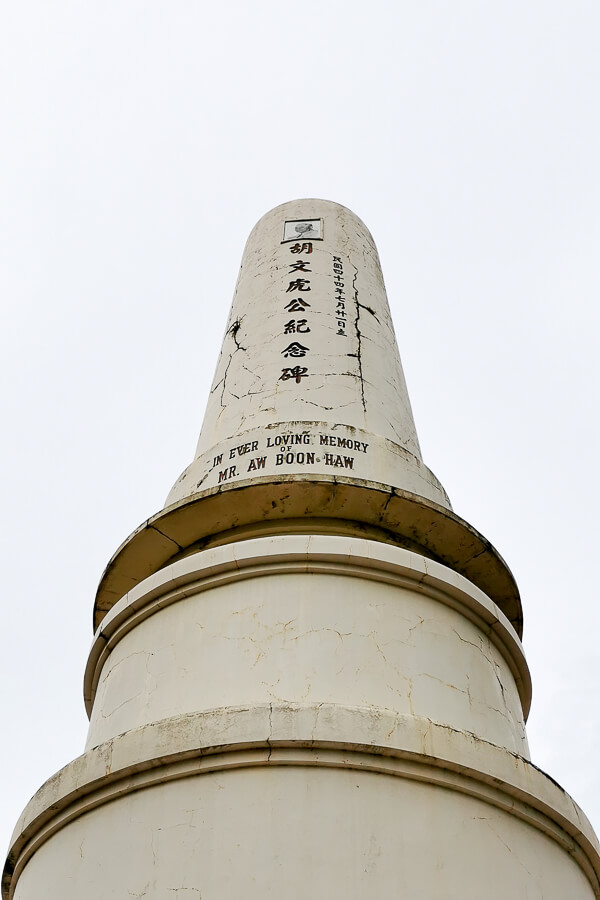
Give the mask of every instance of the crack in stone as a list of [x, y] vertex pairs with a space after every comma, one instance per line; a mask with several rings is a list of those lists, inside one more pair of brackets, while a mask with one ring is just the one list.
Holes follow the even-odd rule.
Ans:
[[223, 399], [226, 385], [226, 381], [228, 373], [233, 357], [234, 353], [231, 353], [225, 371], [222, 381], [222, 388], [220, 400], [220, 404], [223, 409], [227, 408], [225, 403], [224, 405]]
[[202, 900], [202, 896], [200, 890], [196, 888], [181, 887], [179, 888], [167, 888], [168, 891], [177, 895], [177, 898], [183, 892], [191, 891], [197, 896], [198, 900]]
[[494, 673], [498, 682], [501, 692], [504, 703], [508, 706], [506, 699], [504, 686], [499, 674], [499, 666], [495, 660], [491, 660], [493, 664], [494, 668]]
[[184, 548], [176, 541], [172, 538], [161, 531], [157, 526], [153, 524], [148, 526], [165, 538], [175, 544], [179, 551], [183, 551]]
[[210, 474], [212, 470], [208, 470], [205, 474], [196, 484], [196, 490], [200, 487]]
[[236, 352], [241, 351], [247, 352], [247, 348], [241, 345], [237, 337], [237, 335], [242, 323], [243, 317], [242, 318], [236, 319], [228, 329], [226, 334], [231, 336], [235, 345], [235, 350], [230, 355], [222, 380], [211, 390], [211, 394], [215, 391], [220, 384], [222, 384], [220, 403], [221, 407], [225, 408], [226, 404], [223, 402], [227, 378], [232, 359]]
[[242, 346], [237, 339], [237, 335], [240, 329], [242, 323], [243, 317], [234, 321], [228, 331], [234, 341], [237, 350], [247, 351], [247, 348]]
[[513, 849], [510, 847], [493, 826], [487, 817], [479, 816], [475, 818], [479, 821], [484, 822], [499, 841], [516, 860], [519, 865], [533, 878], [532, 872], [527, 868], [519, 857], [517, 853], [513, 853]]
[[384, 517], [387, 510], [389, 504], [393, 498], [394, 497], [394, 493], [392, 490], [388, 496], [388, 497], [383, 508], [379, 517], [379, 522], [381, 523]]
[[125, 699], [116, 706], [106, 712], [105, 712], [103, 708], [100, 709], [100, 714], [103, 720], [108, 721], [112, 719], [113, 715], [119, 711], [123, 707], [140, 697], [146, 692], [142, 687], [137, 693]]
[[315, 406], [320, 409], [329, 411], [335, 408], [340, 408], [338, 407], [328, 406], [314, 402], [315, 401], [309, 401], [303, 398], [298, 398], [302, 402], [311, 405]]
[[267, 762], [269, 762], [271, 758], [272, 752], [272, 745], [271, 741], [272, 737], [272, 722], [273, 708], [273, 704], [274, 703], [270, 702], [269, 707], [269, 734], [267, 738], [266, 742], [268, 746], [268, 753]]
[[474, 643], [473, 642], [463, 638], [454, 627], [452, 630], [454, 632], [461, 642], [468, 644], [472, 646], [480, 652], [484, 657], [490, 661], [483, 650], [482, 646]]
[[359, 307], [367, 311], [375, 318], [379, 325], [381, 323], [377, 315], [374, 310], [370, 307], [366, 305], [358, 303], [357, 299], [357, 303]]
[[322, 627], [320, 628], [313, 628], [303, 632], [291, 638], [292, 641], [297, 641], [311, 634], [321, 634], [325, 632], [331, 632], [337, 635], [341, 642], [343, 643], [343, 638], [351, 636], [351, 632], [345, 632], [343, 633], [332, 627]]
[[425, 619], [420, 616], [418, 616], [418, 617], [420, 621], [408, 629], [408, 634], [412, 635], [412, 632], [416, 629], [423, 625], [425, 621]]
[[315, 731], [317, 727], [318, 722], [319, 714], [321, 710], [324, 705], [324, 700], [315, 705], [314, 709], [315, 715], [311, 738], [313, 745], [315, 741]]
[[469, 560], [469, 564], [473, 562], [479, 558], [481, 556], [488, 552], [488, 547], [484, 545], [484, 547], [479, 551], [472, 556]]
[[354, 299], [356, 306], [356, 316], [354, 322], [357, 340], [357, 354], [360, 384], [361, 384], [361, 400], [363, 409], [366, 414], [366, 406], [364, 386], [364, 380], [362, 364], [362, 348], [361, 341], [362, 337], [359, 325], [361, 305], [358, 300], [358, 290], [356, 286], [358, 271], [357, 267], [350, 263], [354, 269], [354, 274], [352, 282], [352, 288], [354, 292]]

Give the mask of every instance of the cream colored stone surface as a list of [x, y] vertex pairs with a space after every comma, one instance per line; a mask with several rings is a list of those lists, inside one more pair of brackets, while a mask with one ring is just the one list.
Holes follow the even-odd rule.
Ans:
[[192, 777], [132, 793], [91, 812], [67, 825], [39, 849], [20, 876], [14, 900], [82, 898], [89, 900], [130, 897], [219, 899], [232, 897], [353, 898], [395, 896], [426, 900], [505, 900], [509, 897], [531, 900], [593, 899], [594, 893], [581, 869], [553, 839], [508, 813], [472, 797], [427, 784], [365, 771], [292, 766], [240, 769]]
[[489, 596], [510, 620], [518, 634], [522, 635], [522, 609], [517, 585], [505, 562], [486, 538], [453, 512], [414, 494], [384, 485], [337, 476], [321, 476], [317, 481], [305, 475], [257, 478], [204, 491], [163, 510], [145, 522], [126, 539], [108, 563], [99, 586], [94, 607], [94, 622], [97, 629], [106, 614], [134, 586], [182, 556], [203, 547], [232, 543], [252, 537], [285, 533], [347, 535], [371, 538], [417, 551], [426, 558], [439, 561], [467, 578]]
[[[346, 870], [358, 871], [352, 859], [366, 862], [360, 886], [372, 896], [403, 886], [412, 895], [480, 897], [493, 870], [485, 896], [582, 897], [600, 896], [598, 843], [583, 813], [559, 787], [526, 760], [471, 735], [411, 717], [366, 709], [350, 710], [324, 704], [304, 708], [273, 704], [178, 717], [125, 733], [74, 761], [47, 783], [29, 803], [15, 831], [4, 882], [5, 896], [18, 898], [99, 896], [119, 896], [120, 889], [150, 897], [165, 896], [164, 891], [198, 891], [209, 897], [229, 896], [232, 890], [249, 892], [262, 889], [264, 896], [278, 896], [287, 872], [290, 894], [309, 885], [315, 892], [344, 890], [354, 897]], [[368, 846], [381, 847], [381, 867], [366, 867]], [[289, 875], [301, 867], [307, 868], [301, 886]], [[362, 734], [365, 743], [345, 742], [340, 736]], [[257, 870], [249, 857], [262, 861]]]
[[94, 615], [95, 625], [136, 584], [183, 553], [216, 542], [240, 539], [239, 529], [268, 534], [298, 529], [293, 519], [303, 520], [303, 533], [310, 533], [316, 520], [332, 519], [324, 531], [361, 534], [361, 527], [379, 530], [378, 540], [395, 542], [454, 567], [489, 594], [521, 634], [522, 618], [519, 594], [509, 569], [491, 544], [452, 512], [445, 490], [422, 461], [375, 244], [363, 223], [350, 210], [329, 201], [310, 199], [289, 202], [268, 212], [254, 228], [247, 243], [195, 457], [170, 491], [165, 509], [134, 532], [111, 559], [99, 586]]
[[[511, 669], [500, 647], [492, 642], [486, 621], [474, 622], [448, 603], [456, 604], [456, 575], [432, 562], [438, 586], [422, 581], [427, 568], [415, 553], [369, 541], [357, 542], [350, 538], [296, 537], [255, 540], [236, 547], [253, 565], [230, 568], [228, 580], [213, 580], [236, 550], [235, 545], [210, 550], [202, 573], [209, 583], [189, 582], [176, 602], [164, 606], [179, 571], [201, 566], [202, 553], [174, 564], [149, 580], [154, 614], [125, 631], [103, 663], [93, 707], [87, 746], [92, 747], [119, 733], [153, 721], [198, 710], [267, 702], [332, 703], [352, 707], [371, 706], [424, 717], [474, 734], [527, 756], [522, 706]], [[111, 618], [96, 639], [104, 649]], [[520, 654], [518, 639], [512, 634], [512, 653]], [[465, 579], [461, 579], [463, 590], [475, 592]], [[389, 583], [380, 580], [387, 566]]]
[[562, 789], [530, 763], [524, 725], [532, 694], [521, 641], [522, 616], [519, 594], [509, 569], [492, 545], [452, 511], [443, 488], [422, 462], [376, 250], [369, 232], [355, 215], [335, 203], [303, 199], [272, 210], [255, 226], [246, 248], [196, 456], [175, 485], [164, 509], [134, 532], [114, 555], [103, 577], [94, 609], [97, 626], [85, 677], [84, 695], [90, 719], [86, 753], [53, 775], [27, 805], [15, 830], [2, 881], [3, 900], [105, 900], [119, 898], [191, 900], [400, 897], [416, 900], [586, 900], [600, 897], [599, 844], [583, 813]]
[[433, 782], [475, 796], [505, 808], [550, 834], [577, 857], [579, 846], [599, 873], [598, 842], [583, 812], [561, 788], [526, 759], [463, 732], [420, 718], [367, 708], [346, 708], [329, 704], [307, 705], [271, 703], [178, 716], [125, 732], [74, 760], [43, 785], [24, 810], [13, 835], [13, 852], [21, 857], [32, 841], [43, 842], [62, 823], [126, 792], [192, 774], [249, 766], [296, 764], [300, 765], [347, 766]]
[[431, 500], [448, 509], [450, 504], [444, 489], [430, 470], [421, 461], [396, 443], [365, 431], [343, 425], [324, 422], [301, 421], [254, 428], [221, 442], [196, 458], [179, 479], [167, 498], [167, 505], [177, 502], [192, 493], [239, 481], [259, 475], [264, 476], [298, 475], [308, 472], [315, 477], [325, 474], [351, 477], [365, 481], [381, 481], [385, 476], [385, 482]]
[[[323, 200], [298, 200], [273, 209], [258, 222], [248, 239], [194, 462], [182, 475], [167, 498], [167, 505], [205, 488], [263, 474], [341, 474], [395, 485], [449, 507], [448, 497], [434, 475], [423, 465], [391, 318], [377, 251], [370, 234], [359, 218], [343, 206]], [[285, 223], [304, 218], [321, 221], [320, 238], [285, 239]]]

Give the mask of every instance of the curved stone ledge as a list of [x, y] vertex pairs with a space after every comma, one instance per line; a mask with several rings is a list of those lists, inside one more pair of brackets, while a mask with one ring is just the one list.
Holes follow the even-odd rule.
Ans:
[[[94, 808], [129, 793], [167, 781], [233, 768], [260, 766], [316, 766], [354, 768], [424, 782], [469, 795], [500, 808], [546, 834], [572, 856], [588, 878], [596, 896], [600, 897], [600, 847], [588, 821], [574, 801], [552, 780], [526, 760], [468, 734], [413, 717], [391, 715], [388, 711], [332, 706], [271, 706], [218, 710], [164, 720], [124, 734], [92, 750], [63, 768], [38, 791], [23, 813], [14, 832], [2, 882], [3, 900], [11, 900], [22, 868], [41, 845], [65, 825]], [[354, 735], [354, 739], [342, 740], [339, 735]]]
[[293, 520], [304, 522], [303, 533], [312, 533], [315, 518], [331, 533], [352, 530], [359, 536], [365, 527], [377, 532], [377, 541], [393, 544], [404, 544], [464, 575], [492, 599], [507, 617], [520, 637], [522, 633], [522, 609], [518, 590], [511, 572], [499, 553], [485, 538], [464, 520], [449, 510], [415, 494], [383, 484], [356, 479], [320, 475], [317, 480], [305, 475], [291, 475], [278, 478], [264, 477], [223, 485], [200, 492], [161, 511], [144, 523], [126, 539], [111, 559], [101, 579], [94, 607], [94, 629], [98, 627], [105, 615], [128, 591], [187, 551], [239, 540], [241, 530], [253, 527], [258, 536]]
[[101, 671], [107, 657], [121, 639], [142, 621], [167, 606], [190, 596], [223, 584], [282, 573], [315, 572], [344, 575], [409, 587], [457, 610], [472, 621], [492, 641], [508, 664], [514, 677], [526, 720], [531, 702], [531, 679], [519, 638], [505, 615], [483, 592], [465, 578], [445, 566], [405, 549], [370, 540], [335, 536], [312, 536], [288, 535], [250, 540], [208, 549], [178, 560], [141, 582], [112, 607], [98, 629], [90, 652], [84, 680], [84, 697], [87, 711], [90, 716]]

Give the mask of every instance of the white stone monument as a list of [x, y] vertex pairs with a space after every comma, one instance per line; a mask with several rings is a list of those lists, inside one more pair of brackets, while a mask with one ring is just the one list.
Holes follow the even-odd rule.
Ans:
[[596, 836], [576, 803], [530, 762], [524, 726], [530, 703], [530, 679], [520, 640], [522, 621], [519, 594], [510, 572], [493, 546], [453, 511], [443, 487], [422, 462], [375, 245], [363, 223], [342, 205], [303, 199], [277, 207], [256, 224], [247, 245], [195, 459], [174, 485], [165, 508], [125, 540], [104, 572], [95, 603], [95, 635], [85, 676], [85, 700], [91, 721], [85, 753], [46, 782], [25, 809], [15, 830], [3, 880], [3, 900], [107, 900], [114, 897], [189, 900], [403, 897], [412, 900], [584, 900], [600, 896], [600, 858]]

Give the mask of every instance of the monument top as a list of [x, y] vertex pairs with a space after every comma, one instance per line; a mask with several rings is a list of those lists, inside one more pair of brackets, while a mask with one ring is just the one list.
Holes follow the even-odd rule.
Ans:
[[358, 217], [338, 203], [304, 198], [275, 207], [256, 224], [247, 242], [195, 457], [168, 494], [165, 508], [134, 532], [116, 553], [104, 573], [96, 598], [94, 626], [130, 588], [181, 556], [201, 548], [259, 536], [286, 533], [354, 534], [412, 549], [455, 570], [488, 594], [521, 634], [522, 616], [517, 586], [504, 561], [484, 537], [454, 513], [443, 487], [423, 462], [399, 355], [377, 251], [370, 233]]
[[423, 465], [376, 247], [367, 228], [349, 209], [325, 200], [298, 200], [281, 205], [265, 215], [251, 231], [244, 254], [194, 462], [183, 474], [166, 500], [169, 505], [208, 487], [268, 474], [336, 474], [400, 487], [449, 508], [449, 499], [431, 472]]

